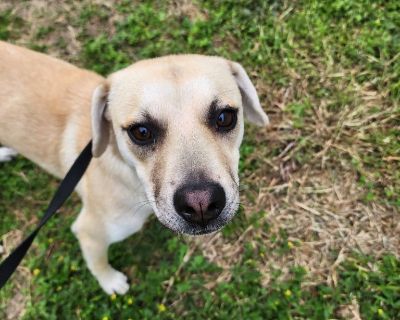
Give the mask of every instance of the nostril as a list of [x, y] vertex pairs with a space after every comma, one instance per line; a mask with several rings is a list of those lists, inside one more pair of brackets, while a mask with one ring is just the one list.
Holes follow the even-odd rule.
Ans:
[[204, 211], [204, 218], [208, 220], [207, 221], [214, 219], [219, 216], [222, 210], [218, 202], [212, 202], [208, 207], [206, 211], [205, 213]]
[[197, 212], [194, 210], [195, 209], [189, 206], [187, 206], [184, 208], [184, 212], [187, 214], [194, 214]]
[[208, 206], [207, 211], [215, 211], [219, 210], [219, 209], [216, 203], [212, 203]]

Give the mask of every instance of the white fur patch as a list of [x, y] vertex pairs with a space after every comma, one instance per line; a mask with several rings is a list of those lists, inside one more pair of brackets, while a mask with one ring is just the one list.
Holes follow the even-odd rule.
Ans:
[[17, 154], [18, 153], [14, 150], [10, 148], [4, 147], [0, 147], [0, 162], [6, 162], [12, 160], [12, 158], [16, 156]]

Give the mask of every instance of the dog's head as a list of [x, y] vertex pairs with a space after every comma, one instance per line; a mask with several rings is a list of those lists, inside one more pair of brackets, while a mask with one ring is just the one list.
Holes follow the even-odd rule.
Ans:
[[[124, 161], [135, 170], [144, 187], [147, 197], [160, 221], [174, 231], [190, 234], [204, 234], [217, 230], [230, 221], [237, 209], [239, 201], [238, 175], [239, 148], [243, 135], [243, 115], [251, 122], [263, 126], [268, 124], [268, 117], [262, 110], [255, 88], [241, 65], [221, 58], [196, 55], [177, 55], [141, 61], [111, 75], [106, 82], [95, 90], [92, 101], [93, 154], [97, 158], [103, 153], [110, 141], [116, 141], [117, 147]], [[110, 135], [114, 135], [116, 139], [109, 139]]]

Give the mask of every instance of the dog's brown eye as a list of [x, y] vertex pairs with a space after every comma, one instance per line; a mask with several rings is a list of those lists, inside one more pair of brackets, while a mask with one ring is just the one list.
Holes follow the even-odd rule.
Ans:
[[237, 118], [236, 112], [232, 110], [224, 110], [219, 113], [219, 114], [216, 120], [216, 125], [218, 130], [221, 131], [228, 131], [234, 128], [236, 124]]
[[144, 125], [134, 125], [128, 129], [128, 134], [132, 141], [137, 144], [141, 145], [145, 145], [153, 142], [154, 141], [154, 137], [152, 132], [150, 128]]

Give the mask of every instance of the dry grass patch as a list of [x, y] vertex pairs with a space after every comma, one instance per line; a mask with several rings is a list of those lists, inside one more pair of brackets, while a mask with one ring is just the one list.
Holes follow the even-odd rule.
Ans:
[[198, 20], [206, 20], [207, 18], [207, 13], [203, 8], [202, 10], [201, 6], [194, 1], [192, 0], [174, 0], [169, 2], [168, 9], [169, 15], [176, 17], [186, 17], [190, 19], [191, 21]]

